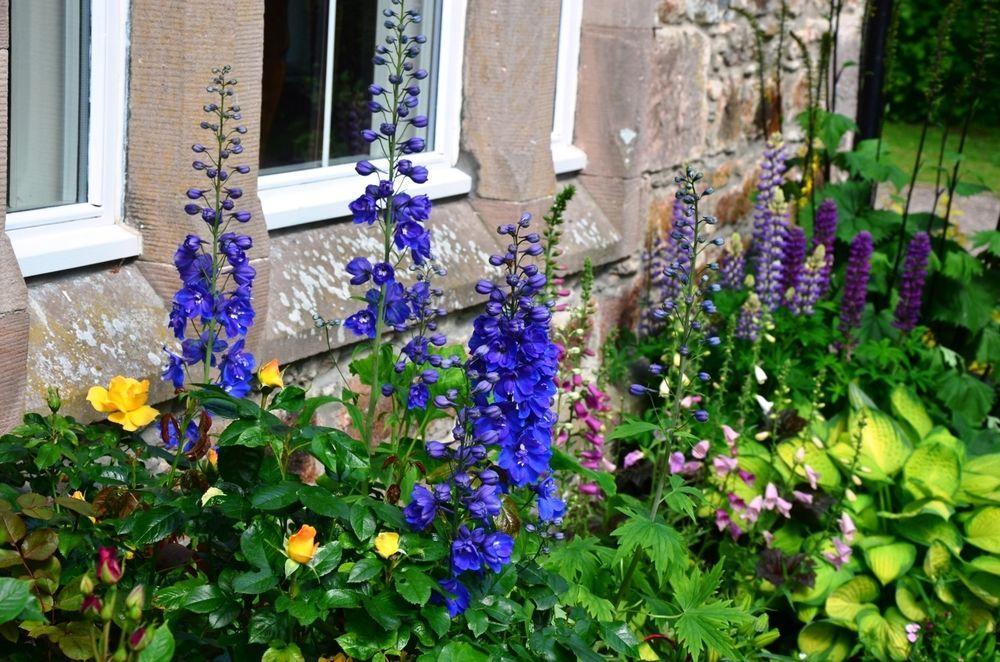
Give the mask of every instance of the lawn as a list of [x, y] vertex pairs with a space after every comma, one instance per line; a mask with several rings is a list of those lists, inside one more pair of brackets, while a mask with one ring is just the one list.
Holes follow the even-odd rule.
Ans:
[[[964, 162], [960, 172], [960, 179], [984, 183], [995, 191], [1000, 190], [1000, 128], [980, 126], [971, 129], [965, 145]], [[884, 137], [890, 148], [890, 158], [898, 166], [908, 173], [912, 170], [919, 142], [921, 129], [920, 125], [897, 123], [887, 123], [884, 128]], [[935, 168], [941, 143], [943, 128], [933, 126], [928, 132], [924, 153], [924, 163], [918, 178], [921, 183], [934, 184], [937, 172]], [[946, 150], [957, 151], [961, 129], [957, 127], [949, 130]], [[945, 153], [945, 162], [948, 168], [953, 161]]]

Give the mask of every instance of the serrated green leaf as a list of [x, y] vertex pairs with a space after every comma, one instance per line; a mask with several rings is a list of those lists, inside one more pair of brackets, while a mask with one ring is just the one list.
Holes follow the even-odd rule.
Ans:
[[398, 592], [406, 601], [414, 605], [423, 606], [429, 601], [432, 592], [437, 586], [436, 582], [418, 569], [411, 566], [403, 569], [394, 575], [394, 581]]

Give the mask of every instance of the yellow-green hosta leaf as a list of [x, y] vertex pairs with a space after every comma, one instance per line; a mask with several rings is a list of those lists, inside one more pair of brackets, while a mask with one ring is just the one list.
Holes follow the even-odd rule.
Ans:
[[[904, 436], [899, 433], [893, 420], [883, 413], [875, 409], [866, 408], [852, 413], [849, 429], [851, 433], [830, 450], [830, 454], [844, 467], [856, 466], [857, 475], [864, 480], [885, 482], [901, 470], [911, 452], [911, 446]], [[855, 438], [860, 433], [861, 442], [855, 463]]]
[[827, 662], [842, 662], [847, 659], [851, 649], [851, 637], [848, 632], [828, 622], [816, 622], [808, 625], [800, 631], [797, 640], [799, 651], [807, 656], [807, 659], [823, 660]]
[[961, 469], [960, 456], [955, 448], [939, 442], [925, 441], [914, 450], [907, 460], [903, 470], [903, 487], [915, 498], [933, 498], [950, 501], [960, 486]]
[[1000, 454], [989, 454], [976, 457], [969, 460], [964, 464], [961, 479], [961, 491], [968, 497], [977, 502], [982, 501], [1000, 501]]
[[933, 427], [933, 423], [924, 406], [911, 390], [902, 384], [898, 384], [890, 393], [890, 403], [893, 414], [907, 424], [915, 433], [914, 441], [918, 441], [926, 436]]
[[879, 517], [890, 519], [908, 519], [915, 518], [921, 515], [930, 515], [945, 520], [949, 520], [954, 513], [954, 508], [945, 502], [933, 499], [920, 499], [909, 503], [905, 505], [900, 513], [891, 513], [882, 511], [878, 513]]
[[819, 606], [806, 606], [797, 610], [797, 616], [800, 621], [807, 624], [813, 622], [819, 611]]
[[909, 652], [909, 643], [906, 638], [905, 627], [906, 622], [900, 613], [891, 607], [885, 617], [874, 607], [868, 607], [858, 613], [857, 620], [858, 635], [867, 652], [879, 659], [905, 660]]
[[958, 529], [954, 524], [935, 515], [923, 515], [894, 522], [893, 530], [901, 536], [913, 542], [924, 545], [939, 541], [955, 554], [961, 553], [964, 540]]
[[918, 622], [927, 620], [928, 616], [927, 612], [920, 603], [920, 598], [904, 583], [898, 583], [896, 588], [895, 599], [896, 605], [903, 614], [912, 621]]
[[[840, 472], [825, 450], [816, 447], [812, 442], [807, 440], [798, 439], [784, 442], [778, 445], [777, 450], [779, 456], [789, 468], [796, 464], [795, 472], [801, 482], [807, 481], [806, 473], [803, 468], [803, 464], [807, 465], [818, 474], [817, 483], [828, 491], [840, 486], [841, 478]], [[800, 463], [796, 463], [795, 456], [800, 447], [804, 452], [804, 460]]]
[[963, 605], [967, 611], [967, 627], [971, 632], [983, 627], [987, 633], [991, 633], [995, 631], [995, 622], [994, 611], [977, 601], [972, 600], [968, 600], [967, 604]]
[[916, 557], [916, 548], [913, 544], [905, 542], [898, 542], [891, 544], [868, 548], [864, 550], [865, 559], [869, 567], [882, 584], [886, 585], [904, 574], [912, 567]]
[[952, 556], [946, 544], [941, 541], [936, 541], [931, 543], [925, 555], [923, 565], [924, 573], [930, 578], [934, 580], [939, 578], [950, 569], [952, 561]]
[[975, 571], [984, 572], [1000, 576], [1000, 557], [984, 555], [975, 558], [968, 562], [968, 566], [971, 566]]
[[956, 437], [945, 427], [937, 426], [924, 436], [924, 441], [931, 443], [940, 443], [955, 449], [964, 460], [965, 448], [961, 441]]
[[981, 600], [991, 607], [995, 607], [1000, 606], [1000, 577], [984, 572], [976, 572], [969, 574], [959, 573], [959, 577], [968, 589]]
[[822, 604], [831, 590], [841, 585], [850, 578], [850, 573], [845, 569], [838, 571], [826, 563], [819, 563], [816, 569], [816, 578], [812, 587], [801, 587], [792, 593], [792, 598], [796, 603], [809, 606]]
[[982, 507], [965, 523], [967, 541], [974, 546], [992, 553], [1000, 553], [1000, 507]]
[[834, 590], [826, 600], [825, 607], [826, 612], [831, 621], [854, 630], [856, 626], [855, 620], [859, 612], [872, 604], [879, 594], [879, 586], [872, 578], [866, 575], [860, 575], [848, 581]]

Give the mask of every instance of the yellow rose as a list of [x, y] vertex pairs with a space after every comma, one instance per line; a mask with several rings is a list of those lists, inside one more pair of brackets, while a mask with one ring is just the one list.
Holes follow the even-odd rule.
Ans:
[[306, 564], [312, 559], [319, 547], [315, 541], [316, 529], [308, 525], [302, 525], [298, 532], [290, 536], [286, 544], [286, 553], [289, 558], [294, 561], [301, 564]]
[[390, 557], [399, 551], [399, 534], [395, 532], [381, 532], [375, 539], [374, 544], [376, 551], [381, 557], [386, 558]]
[[[83, 494], [80, 490], [76, 490], [71, 494], [71, 498], [82, 501], [87, 502]], [[88, 516], [89, 520], [93, 523], [96, 523], [96, 518], [92, 516]]]
[[94, 386], [88, 392], [87, 399], [98, 412], [108, 413], [108, 420], [122, 426], [125, 431], [133, 432], [149, 424], [157, 417], [159, 412], [146, 404], [148, 399], [149, 380], [140, 381], [119, 375], [112, 378], [108, 387]]
[[261, 386], [266, 387], [283, 388], [283, 377], [277, 359], [273, 359], [260, 367], [257, 374]]

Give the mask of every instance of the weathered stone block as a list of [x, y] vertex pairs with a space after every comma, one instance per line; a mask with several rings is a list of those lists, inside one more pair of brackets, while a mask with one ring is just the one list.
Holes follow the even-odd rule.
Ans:
[[[382, 243], [370, 227], [344, 222], [334, 222], [275, 234], [271, 242], [272, 286], [266, 325], [266, 356], [278, 356], [283, 361], [295, 360], [321, 352], [327, 349], [323, 331], [314, 327], [313, 315], [316, 311], [328, 320], [343, 319], [360, 308], [361, 304], [350, 297], [364, 295], [365, 287], [351, 287], [345, 265], [352, 257], [381, 255]], [[444, 303], [450, 311], [481, 302], [482, 297], [474, 292], [475, 281], [496, 272], [487, 263], [489, 255], [500, 250], [495, 234], [486, 227], [467, 202], [456, 201], [436, 206], [428, 226], [433, 234], [433, 246], [439, 264], [448, 270], [447, 276], [434, 282], [446, 291]], [[351, 332], [340, 328], [331, 330], [331, 341], [336, 347], [358, 341]]]
[[558, 3], [518, 0], [502, 3], [475, 0], [469, 3], [465, 40], [462, 150], [475, 171], [476, 195], [485, 198], [508, 200], [528, 200], [553, 194], [555, 185], [549, 138], [552, 127], [557, 55], [559, 15]]
[[10, 38], [9, 0], [0, 0], [0, 48], [5, 50], [9, 48]]
[[32, 283], [28, 290], [28, 312], [30, 316], [28, 343], [27, 406], [33, 410], [43, 407], [46, 386], [60, 387], [65, 413], [91, 420], [97, 415], [84, 399], [90, 386], [107, 383], [116, 374], [150, 380], [150, 402], [162, 401], [172, 395], [172, 387], [158, 378], [164, 359], [162, 347], [174, 343], [166, 326], [167, 309], [135, 265], [127, 265], [120, 268], [86, 273], [71, 272]]
[[643, 210], [644, 184], [641, 178], [626, 179], [609, 177], [603, 177], [582, 173], [578, 179], [596, 205], [600, 208], [617, 232], [620, 238], [612, 255], [617, 259], [637, 253], [644, 246], [647, 224], [647, 218]]
[[654, 28], [658, 23], [658, 8], [659, 0], [584, 0], [583, 7], [583, 25], [617, 28]]
[[26, 353], [29, 323], [27, 310], [23, 309], [0, 312], [0, 370], [5, 377], [0, 383], [0, 435], [20, 422], [25, 398], [26, 362]]

